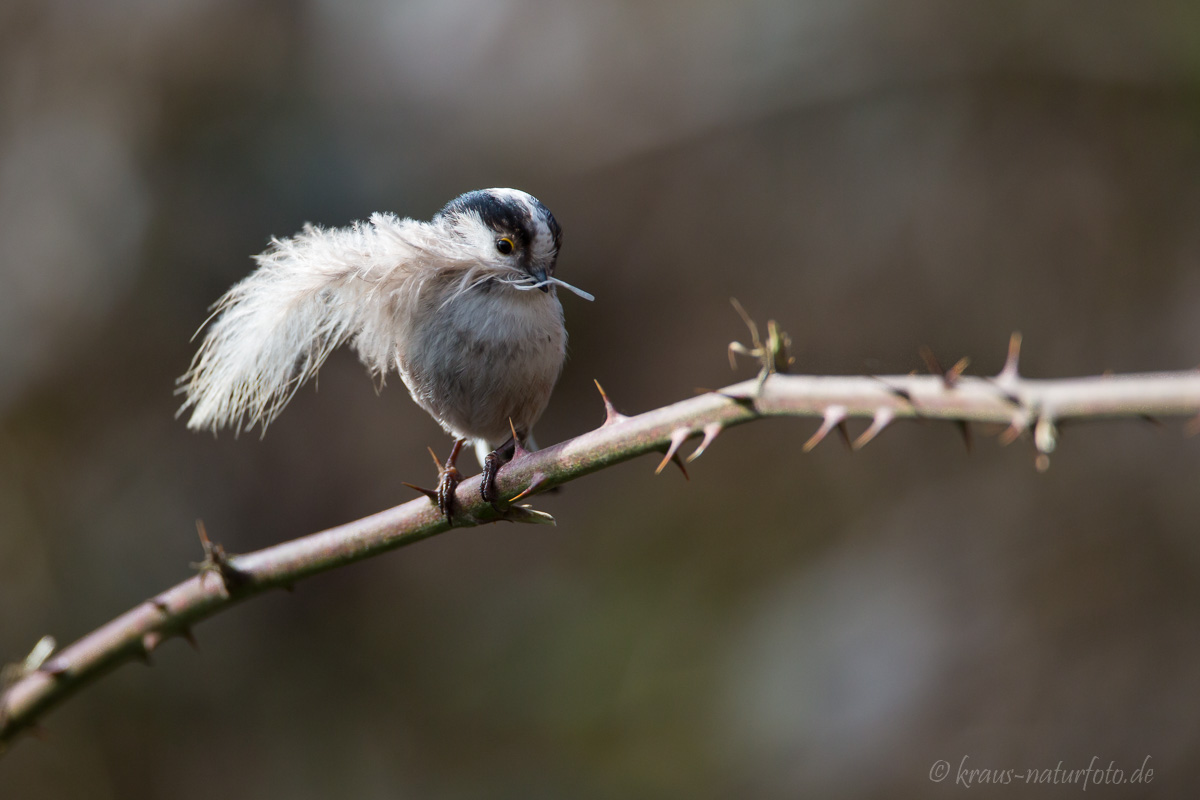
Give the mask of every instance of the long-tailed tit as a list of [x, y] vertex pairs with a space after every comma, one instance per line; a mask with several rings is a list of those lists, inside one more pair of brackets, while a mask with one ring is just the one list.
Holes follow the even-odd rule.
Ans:
[[484, 472], [482, 498], [496, 505], [495, 473], [520, 444], [532, 447], [530, 431], [544, 411], [563, 364], [567, 337], [556, 289], [560, 285], [591, 301], [592, 296], [554, 277], [562, 229], [548, 209], [534, 197], [515, 189], [488, 189], [461, 194], [427, 223], [380, 213], [346, 228], [324, 229], [309, 225], [291, 239], [273, 239], [270, 248], [256, 257], [258, 269], [228, 291], [214, 306], [213, 320], [188, 372], [180, 378], [191, 429], [266, 427], [337, 346], [351, 341], [363, 362], [379, 380], [395, 367], [414, 399], [456, 440], [441, 474], [437, 494], [438, 507], [449, 519], [454, 490], [461, 477], [454, 465], [463, 445], [473, 441]]

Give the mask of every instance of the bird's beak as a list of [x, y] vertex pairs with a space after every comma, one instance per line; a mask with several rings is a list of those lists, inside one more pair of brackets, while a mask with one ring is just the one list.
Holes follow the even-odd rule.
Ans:
[[548, 277], [546, 269], [544, 267], [538, 266], [539, 267], [534, 267], [531, 273], [536, 282], [545, 284], [539, 288], [545, 293], [548, 293], [551, 287], [549, 283], [546, 282]]

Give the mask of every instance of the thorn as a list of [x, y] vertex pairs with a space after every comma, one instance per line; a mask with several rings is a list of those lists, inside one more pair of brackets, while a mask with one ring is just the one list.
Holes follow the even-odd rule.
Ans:
[[170, 612], [169, 604], [161, 597], [155, 597], [149, 601], [159, 612], [167, 616]]
[[[1038, 418], [1035, 426], [1034, 435], [1035, 446], [1039, 454], [1047, 455], [1055, 450], [1057, 434], [1053, 418], [1047, 415], [1043, 415]], [[1040, 466], [1039, 471], [1045, 471]]]
[[1002, 446], [1006, 446], [1012, 443], [1024, 433], [1028, 427], [1028, 422], [1025, 416], [1017, 414], [1013, 417], [1012, 421], [1006, 430], [1001, 433], [998, 439]]
[[500, 518], [507, 521], [534, 524], [544, 524], [554, 526], [556, 522], [553, 516], [545, 512], [539, 511], [528, 505], [514, 505], [507, 508]]
[[926, 345], [922, 345], [919, 349], [919, 353], [926, 366], [927, 371], [931, 374], [944, 376], [945, 372], [932, 350]]
[[969, 358], [963, 357], [948, 370], [943, 369], [940, 363], [932, 351], [928, 346], [922, 345], [920, 349], [920, 354], [925, 363], [927, 368], [930, 373], [941, 377], [945, 388], [950, 389], [954, 388], [960, 378], [970, 362]]
[[598, 380], [594, 379], [594, 382], [602, 398], [605, 407], [606, 417], [601, 426], [602, 427], [618, 423], [628, 418], [617, 411]]
[[427, 489], [407, 482], [402, 482], [403, 485], [424, 495], [432, 501], [436, 505], [438, 501], [438, 494], [436, 491]]
[[546, 475], [538, 471], [533, 477], [529, 485], [521, 493], [508, 500], [509, 504], [515, 502], [531, 494], [546, 482]]
[[852, 449], [852, 444], [848, 427], [845, 420], [840, 421], [836, 427], [839, 433], [840, 437], [847, 449]]
[[827, 408], [825, 412], [824, 419], [820, 427], [804, 445], [802, 451], [806, 453], [810, 451], [826, 437], [831, 430], [845, 420], [847, 416], [847, 412], [844, 406], [834, 405]]
[[[39, 671], [49, 672], [48, 661], [54, 652], [57, 645], [55, 639], [51, 636], [47, 635], [40, 638], [30, 652], [21, 662], [3, 665], [0, 669], [0, 700], [8, 688], [29, 675]], [[61, 670], [55, 674], [61, 674], [66, 668], [60, 658], [56, 658], [51, 662], [61, 666]], [[3, 703], [0, 701], [0, 720], [3, 715]]]
[[671, 461], [679, 468], [685, 479], [685, 480], [690, 482], [690, 477], [688, 473], [684, 462], [677, 453], [671, 457]]
[[954, 387], [965, 372], [970, 363], [970, 357], [963, 356], [944, 376], [944, 380], [950, 388]]
[[147, 655], [156, 649], [161, 643], [164, 637], [159, 631], [151, 631], [143, 635], [142, 640], [142, 647]]
[[881, 407], [876, 411], [871, 424], [851, 445], [852, 450], [859, 450], [874, 439], [880, 433], [894, 420], [895, 416], [894, 412], [888, 407]]
[[[1022, 338], [1020, 332], [1012, 332], [1010, 339], [1006, 360], [1001, 372], [993, 379], [993, 383], [1001, 390], [1004, 399], [1011, 404], [1018, 407], [1022, 406], [1022, 402], [1016, 391], [1020, 381], [1019, 369], [1018, 369]], [[1013, 438], [1021, 433], [1021, 429], [1012, 433]], [[1002, 445], [1008, 443], [1002, 441]]]
[[192, 648], [198, 651], [199, 649], [198, 643], [191, 628], [189, 627], [184, 627], [180, 629], [179, 634]]
[[963, 439], [966, 450], [969, 455], [972, 451], [972, 435], [969, 423], [965, 420], [956, 420], [956, 424]]
[[1016, 382], [1019, 378], [1019, 361], [1022, 342], [1022, 336], [1020, 332], [1014, 331], [1010, 337], [1005, 365], [995, 379], [1002, 384], [1010, 384]]
[[26, 658], [21, 666], [25, 672], [30, 672], [40, 670], [54, 652], [57, 646], [55, 638], [49, 635], [45, 635], [39, 639]]
[[1143, 414], [1140, 418], [1145, 421], [1156, 427], [1161, 428], [1166, 427], [1163, 421], [1159, 419], [1152, 416]]
[[[427, 446], [427, 449], [435, 465], [435, 470], [440, 474], [443, 470], [443, 464], [437, 457], [435, 452], [431, 446]], [[417, 491], [425, 491], [419, 489]], [[405, 484], [410, 486], [412, 484]], [[411, 488], [417, 488], [416, 486]]]
[[519, 438], [515, 430], [515, 426], [511, 417], [509, 419], [511, 433], [514, 444], [514, 449], [512, 457], [510, 461], [528, 453], [528, 451], [523, 447]]
[[723, 425], [718, 422], [713, 422], [706, 425], [703, 430], [703, 438], [700, 444], [687, 458], [685, 462], [690, 463], [704, 453], [707, 448], [723, 430]]
[[1190, 437], [1200, 433], [1200, 414], [1185, 423], [1184, 429], [1184, 435]]
[[682, 444], [691, 434], [690, 430], [685, 427], [675, 429], [672, 433], [669, 446], [664, 457], [655, 470], [656, 475], [660, 473], [665, 467], [668, 462], [674, 461], [680, 468], [684, 475], [685, 479], [690, 480], [683, 462], [678, 458], [677, 451]]

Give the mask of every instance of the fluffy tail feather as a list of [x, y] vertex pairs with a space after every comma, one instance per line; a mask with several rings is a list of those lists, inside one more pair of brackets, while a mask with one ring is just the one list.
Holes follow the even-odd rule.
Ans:
[[186, 400], [178, 414], [191, 410], [188, 428], [199, 430], [227, 426], [248, 430], [258, 423], [264, 430], [303, 383], [314, 376], [332, 350], [355, 336], [364, 326], [364, 297], [396, 277], [413, 254], [405, 233], [422, 223], [376, 214], [370, 225], [358, 224], [348, 228], [323, 230], [310, 225], [293, 238], [272, 241], [272, 247], [255, 258], [260, 268], [229, 290], [214, 306], [211, 324], [188, 372], [178, 380]]

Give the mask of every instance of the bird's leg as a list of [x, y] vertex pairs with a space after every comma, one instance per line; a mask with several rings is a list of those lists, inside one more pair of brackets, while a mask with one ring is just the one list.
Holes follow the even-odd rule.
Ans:
[[452, 515], [452, 507], [456, 488], [461, 479], [461, 475], [456, 466], [456, 461], [462, 448], [466, 441], [465, 439], [456, 439], [444, 466], [439, 471], [439, 480], [437, 490], [437, 506], [447, 521], [451, 521]]
[[515, 454], [517, 445], [517, 433], [512, 436], [503, 444], [488, 454], [484, 459], [480, 490], [482, 498], [491, 504], [496, 511], [502, 511], [498, 505], [499, 495], [495, 485], [496, 474], [501, 466], [509, 462]]

